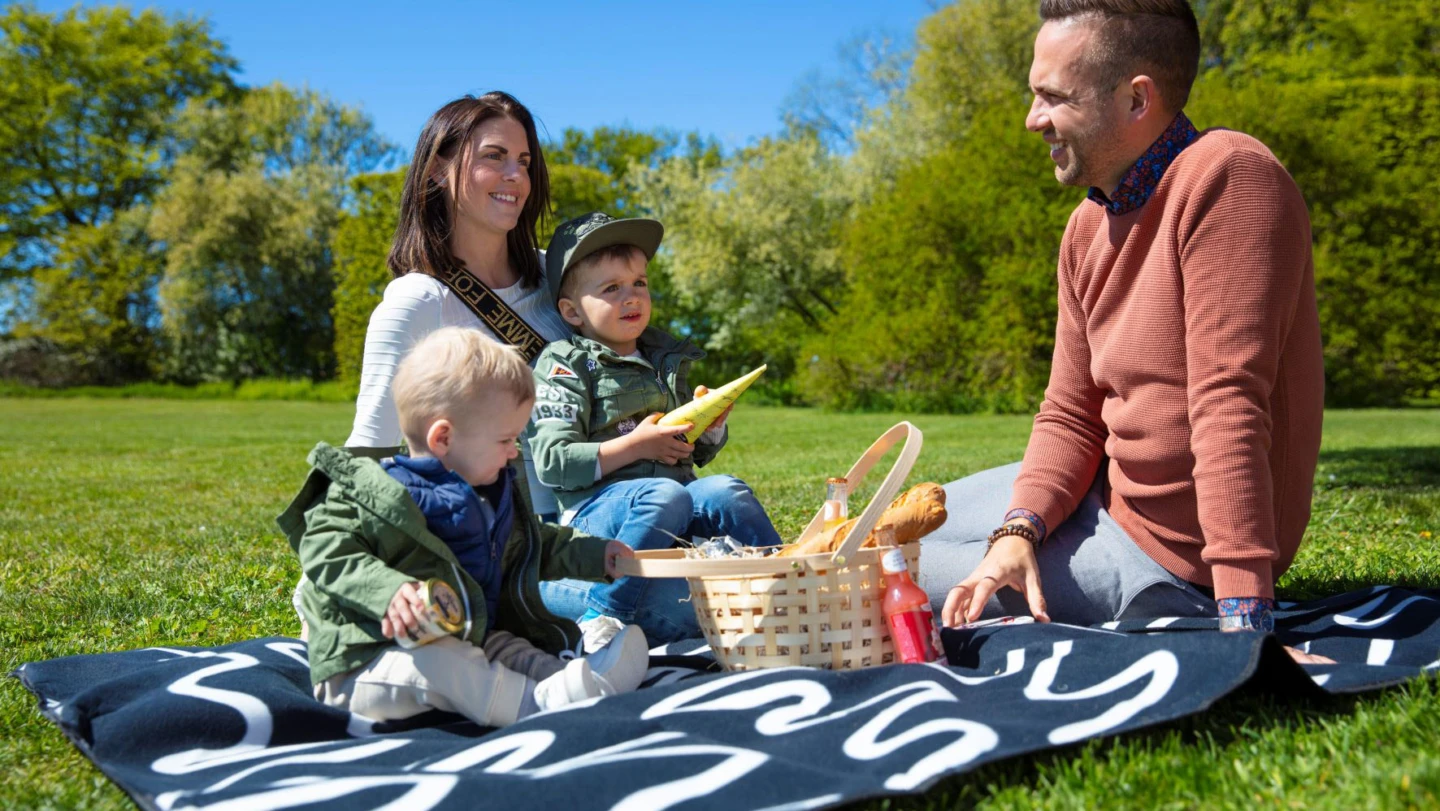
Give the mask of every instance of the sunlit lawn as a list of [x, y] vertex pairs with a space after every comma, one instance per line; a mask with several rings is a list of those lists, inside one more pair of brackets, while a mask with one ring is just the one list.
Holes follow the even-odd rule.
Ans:
[[[271, 522], [304, 477], [306, 451], [318, 439], [339, 443], [347, 434], [352, 408], [344, 404], [0, 399], [0, 419], [10, 439], [0, 450], [0, 666], [6, 672], [25, 661], [154, 645], [213, 645], [298, 630], [288, 599], [299, 568]], [[1081, 808], [1399, 808], [1440, 806], [1440, 688], [1431, 683], [1315, 705], [1264, 695], [1234, 697], [1207, 714], [1173, 725], [995, 765], [947, 781], [923, 797], [889, 803], [890, 807]], [[1381, 582], [1440, 587], [1440, 410], [1329, 412], [1307, 545], [1281, 585], [1282, 596], [1305, 598]], [[847, 415], [742, 406], [733, 418], [733, 443], [712, 469], [740, 475], [754, 486], [787, 536], [797, 532], [822, 494], [824, 477], [840, 473], [896, 416]], [[13, 679], [0, 687], [0, 806], [125, 808], [130, 803], [36, 711], [34, 699]], [[1019, 458], [1029, 431], [1027, 417], [912, 417], [925, 432], [925, 449], [912, 480], [944, 481]]]

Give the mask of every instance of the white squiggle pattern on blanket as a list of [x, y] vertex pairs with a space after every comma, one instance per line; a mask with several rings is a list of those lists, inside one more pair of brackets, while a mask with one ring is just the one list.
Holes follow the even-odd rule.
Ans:
[[1125, 722], [1143, 710], [1159, 702], [1169, 691], [1179, 674], [1179, 662], [1174, 654], [1167, 650], [1154, 651], [1132, 664], [1119, 674], [1089, 688], [1066, 693], [1055, 693], [1051, 691], [1062, 660], [1073, 651], [1073, 640], [1054, 643], [1052, 656], [1039, 664], [1024, 692], [1027, 698], [1037, 701], [1079, 701], [1112, 693], [1142, 678], [1149, 677], [1148, 685], [1136, 696], [1119, 702], [1095, 718], [1064, 725], [1053, 730], [1047, 738], [1056, 745], [1070, 743], [1100, 734]]
[[1405, 608], [1413, 603], [1432, 600], [1424, 595], [1414, 595], [1404, 600], [1384, 615], [1373, 619], [1361, 619], [1387, 599], [1388, 594], [1384, 594], [1351, 611], [1334, 615], [1335, 623], [1342, 626], [1367, 629], [1377, 627], [1389, 622], [1401, 613]]

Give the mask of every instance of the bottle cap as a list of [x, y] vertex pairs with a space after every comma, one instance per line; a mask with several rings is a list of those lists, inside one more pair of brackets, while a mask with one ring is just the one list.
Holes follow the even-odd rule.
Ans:
[[896, 573], [908, 571], [908, 565], [903, 550], [899, 548], [895, 548], [885, 553], [882, 559], [882, 568], [885, 573]]
[[826, 479], [826, 484], [848, 484], [848, 480], [844, 477], [831, 477]]

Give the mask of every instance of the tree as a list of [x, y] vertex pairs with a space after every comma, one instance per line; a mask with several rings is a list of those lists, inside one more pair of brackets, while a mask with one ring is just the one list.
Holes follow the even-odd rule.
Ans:
[[149, 208], [138, 207], [122, 212], [112, 220], [98, 225], [72, 226], [63, 233], [52, 262], [33, 271], [36, 291], [32, 309], [39, 315], [39, 328], [24, 323], [17, 332], [21, 335], [34, 334], [54, 344], [65, 356], [69, 374], [52, 382], [83, 382], [112, 385], [153, 377], [161, 352], [160, 336], [154, 327], [158, 314], [156, 303], [157, 269], [162, 259], [145, 233]]
[[352, 203], [348, 211], [344, 212], [335, 231], [333, 252], [335, 286], [332, 313], [337, 378], [343, 381], [358, 381], [361, 375], [365, 336], [371, 314], [383, 296], [384, 287], [394, 278], [387, 265], [387, 258], [395, 233], [405, 170], [401, 168], [389, 172], [361, 175], [351, 181]]
[[800, 388], [812, 401], [832, 408], [895, 408], [926, 411], [1033, 410], [1048, 376], [1055, 313], [1055, 255], [1076, 192], [1054, 183], [1048, 166], [1026, 147], [1033, 136], [1015, 123], [1024, 116], [1025, 104], [1017, 101], [976, 114], [967, 137], [901, 171], [893, 186], [859, 207], [841, 231], [841, 257], [849, 285], [838, 314], [825, 322], [823, 332], [810, 336], [800, 349]]
[[331, 244], [351, 177], [375, 168], [393, 155], [393, 148], [375, 134], [369, 119], [356, 109], [341, 106], [313, 91], [296, 91], [277, 84], [249, 91], [235, 104], [191, 104], [177, 125], [178, 152], [170, 184], [157, 201], [149, 233], [165, 243], [167, 259], [160, 297], [165, 332], [171, 343], [170, 373], [177, 378], [234, 380], [256, 376], [328, 378], [333, 367]]
[[68, 228], [103, 226], [120, 212], [149, 200], [163, 183], [169, 158], [167, 136], [175, 114], [189, 99], [215, 100], [233, 95], [236, 63], [202, 20], [168, 18], [155, 11], [134, 12], [125, 7], [76, 8], [53, 16], [24, 5], [11, 5], [0, 18], [0, 104], [6, 112], [0, 123], [0, 278], [23, 276], [53, 261]]
[[0, 103], [7, 113], [0, 120], [0, 281], [15, 301], [0, 320], [20, 319], [16, 333], [35, 336], [64, 357], [65, 382], [122, 382], [153, 373], [158, 343], [153, 296], [159, 274], [160, 256], [145, 231], [146, 207], [164, 181], [173, 153], [167, 136], [177, 111], [190, 99], [225, 99], [236, 93], [232, 75], [237, 65], [204, 22], [117, 7], [75, 9], [51, 16], [24, 5], [11, 5], [0, 16]]
[[837, 68], [829, 71], [817, 69], [810, 71], [799, 80], [782, 103], [782, 119], [790, 133], [813, 131], [830, 150], [845, 151], [854, 147], [856, 133], [865, 122], [871, 111], [892, 100], [903, 90], [912, 55], [907, 39], [876, 29], [852, 36], [837, 48]]
[[1034, 36], [1039, 24], [1034, 3], [1013, 0], [959, 0], [942, 7], [921, 22], [915, 36], [915, 56], [901, 93], [893, 94], [889, 102], [872, 110], [855, 136], [856, 150], [853, 162], [860, 200], [888, 188], [899, 174], [919, 160], [935, 154], [963, 137], [977, 112], [1028, 98], [1028, 75]]
[[843, 279], [836, 242], [837, 228], [850, 209], [851, 191], [841, 160], [829, 152], [814, 133], [801, 133], [791, 138], [768, 138], [731, 156], [719, 167], [678, 157], [640, 176], [641, 200], [666, 225], [670, 280], [682, 298], [703, 304], [707, 334], [691, 334], [708, 348], [725, 351], [743, 366], [762, 360], [775, 364], [782, 377], [793, 365], [793, 352], [803, 334], [819, 331], [821, 324], [833, 315]]
[[1214, 3], [1214, 69], [1203, 76], [1194, 93], [1190, 112], [1199, 124], [1236, 128], [1256, 136], [1270, 147], [1294, 176], [1309, 206], [1314, 237], [1317, 293], [1325, 351], [1327, 402], [1333, 405], [1393, 405], [1440, 391], [1440, 204], [1434, 193], [1435, 178], [1440, 175], [1440, 78], [1440, 0], [1275, 0], [1266, 4]]

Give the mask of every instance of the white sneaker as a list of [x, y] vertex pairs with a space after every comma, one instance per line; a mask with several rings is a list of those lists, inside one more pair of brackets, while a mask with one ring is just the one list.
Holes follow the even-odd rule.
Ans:
[[599, 683], [602, 694], [607, 696], [633, 691], [639, 687], [648, 669], [649, 659], [648, 643], [641, 628], [631, 624], [621, 628], [603, 649], [577, 661], [588, 662], [595, 679]]
[[600, 615], [592, 619], [583, 621], [578, 624], [583, 636], [583, 649], [586, 654], [596, 653], [608, 645], [614, 637], [620, 633], [626, 626], [616, 618], [604, 615]]
[[569, 661], [564, 669], [536, 684], [533, 695], [537, 706], [542, 710], [553, 710], [580, 701], [603, 695], [601, 683], [596, 679], [589, 662], [585, 659], [574, 659]]

